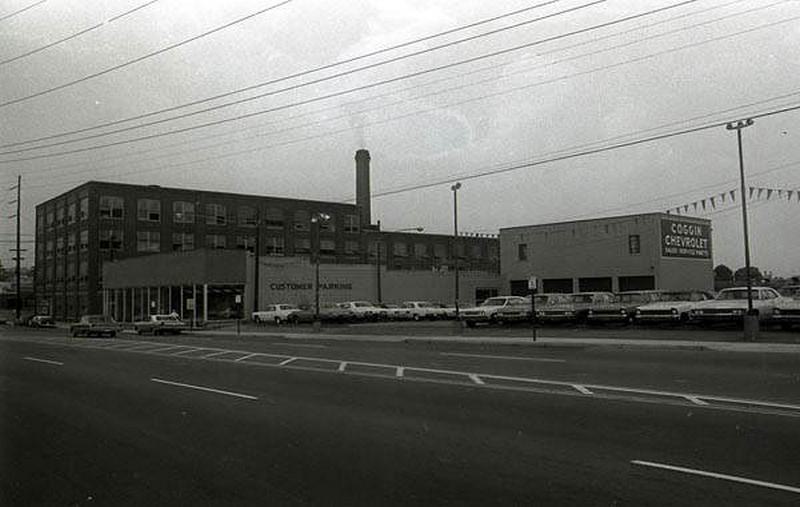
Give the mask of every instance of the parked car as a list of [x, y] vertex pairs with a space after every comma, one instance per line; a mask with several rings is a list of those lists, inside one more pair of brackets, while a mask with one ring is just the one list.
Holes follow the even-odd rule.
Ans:
[[437, 303], [432, 303], [434, 310], [440, 318], [447, 319], [452, 319], [456, 317], [456, 311], [455, 306], [449, 306], [442, 303]]
[[387, 303], [381, 303], [377, 304], [379, 320], [406, 320], [411, 318], [409, 310], [397, 304]]
[[637, 307], [635, 314], [635, 321], [641, 323], [666, 323], [685, 322], [689, 321], [692, 310], [701, 302], [713, 299], [713, 294], [703, 291], [668, 291], [661, 293], [660, 300]]
[[777, 302], [770, 321], [779, 324], [784, 330], [789, 330], [795, 325], [800, 325], [800, 288], [789, 296], [784, 296]]
[[102, 336], [115, 337], [119, 329], [119, 325], [112, 317], [105, 315], [83, 315], [77, 323], [70, 325], [70, 333], [75, 337], [82, 335], [87, 336]]
[[560, 300], [537, 311], [536, 319], [542, 322], [584, 322], [590, 309], [603, 305], [606, 305], [614, 302], [615, 298], [613, 294], [609, 292], [583, 292], [579, 293], [564, 294]]
[[[716, 322], [737, 322], [743, 320], [743, 316], [747, 313], [748, 304], [747, 287], [736, 287], [721, 290], [715, 299], [698, 303], [691, 314], [691, 318], [702, 324], [708, 324]], [[781, 296], [775, 289], [768, 287], [752, 287], [753, 310], [761, 322], [772, 319], [777, 303], [781, 300]]]
[[262, 310], [254, 311], [252, 314], [252, 320], [256, 323], [273, 323], [277, 325], [290, 321], [289, 316], [301, 309], [297, 306], [292, 304], [269, 304]]
[[52, 328], [56, 326], [55, 322], [52, 316], [46, 315], [33, 315], [27, 319], [25, 323], [28, 327], [41, 328]]
[[361, 321], [378, 320], [380, 313], [380, 308], [377, 307], [370, 302], [366, 301], [350, 301], [348, 302], [336, 303], [339, 308], [350, 312], [352, 320]]
[[353, 313], [347, 306], [343, 307], [338, 304], [330, 303], [320, 305], [319, 315], [322, 322], [329, 322], [340, 323], [353, 321], [355, 318]]
[[174, 313], [172, 314], [156, 314], [150, 315], [148, 319], [143, 321], [138, 321], [134, 323], [134, 329], [139, 335], [146, 334], [158, 335], [171, 334], [178, 334], [187, 329], [189, 327]]
[[462, 319], [468, 327], [473, 327], [478, 323], [482, 322], [487, 323], [494, 323], [497, 319], [498, 311], [511, 304], [517, 304], [526, 302], [525, 297], [513, 296], [499, 296], [495, 297], [491, 297], [485, 300], [479, 306], [463, 309], [460, 313]]
[[610, 322], [629, 323], [633, 321], [636, 310], [639, 306], [657, 301], [660, 297], [660, 291], [649, 290], [645, 291], [627, 291], [616, 294], [614, 302], [596, 305], [590, 308], [587, 312], [586, 318], [589, 323], [606, 323]]
[[437, 318], [443, 313], [438, 309], [430, 301], [407, 301], [402, 304], [403, 308], [408, 311], [411, 319], [417, 321], [424, 319], [432, 319]]
[[[507, 306], [499, 311], [497, 319], [500, 323], [513, 322], [529, 321], [531, 317], [531, 302], [530, 297], [525, 297], [523, 302], [516, 302]], [[545, 293], [543, 294], [535, 294], [534, 299], [535, 311], [537, 312], [558, 304], [565, 302], [565, 295], [556, 293]]]

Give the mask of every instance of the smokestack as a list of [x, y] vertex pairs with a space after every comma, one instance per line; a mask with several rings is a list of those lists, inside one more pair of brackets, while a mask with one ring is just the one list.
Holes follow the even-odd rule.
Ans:
[[371, 201], [370, 178], [370, 162], [371, 158], [368, 150], [364, 149], [360, 149], [355, 152], [356, 170], [356, 204], [360, 209], [362, 226], [367, 226], [371, 225]]

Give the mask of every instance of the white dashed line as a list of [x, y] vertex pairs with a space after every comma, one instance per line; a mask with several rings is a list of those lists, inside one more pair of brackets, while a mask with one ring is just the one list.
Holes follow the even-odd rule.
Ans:
[[205, 359], [214, 357], [230, 353], [232, 352], [227, 350], [223, 350], [221, 351], [217, 351], [200, 357], [200, 359]]
[[580, 385], [574, 384], [576, 385], [572, 385], [572, 387], [583, 394], [588, 395], [593, 395], [593, 392], [582, 385]]
[[480, 385], [484, 385], [486, 383], [476, 374], [469, 374], [469, 378], [476, 384]]
[[339, 364], [338, 371], [340, 372], [344, 372], [346, 368], [348, 363], [346, 362], [342, 362]]
[[800, 488], [762, 481], [735, 476], [681, 467], [645, 461], [635, 460], [630, 462], [635, 465], [643, 466], [690, 474], [714, 478], [774, 489], [800, 494]]
[[253, 400], [258, 400], [258, 397], [229, 391], [222, 390], [206, 387], [170, 381], [155, 378], [151, 378], [151, 381], [158, 383], [175, 386], [198, 390], [208, 392]]
[[695, 396], [684, 396], [684, 398], [693, 403], [697, 405], [699, 405], [703, 406], [708, 405], [708, 403]]
[[289, 358], [279, 363], [279, 366], [284, 366], [289, 364], [292, 362], [296, 361], [298, 358], [294, 357], [290, 358]]
[[247, 355], [245, 355], [234, 360], [234, 362], [238, 362], [243, 361], [252, 357], [259, 355], [258, 353], [251, 353]]
[[46, 364], [57, 365], [61, 366], [65, 363], [56, 361], [31, 357], [27, 357], [27, 356], [23, 359], [30, 361], [44, 363]]
[[479, 358], [492, 359], [515, 360], [527, 361], [544, 362], [563, 363], [567, 361], [562, 359], [542, 358], [538, 358], [515, 356], [482, 355], [478, 354], [458, 353], [454, 353], [442, 352], [441, 355], [447, 356], [462, 357]]
[[324, 345], [312, 344], [307, 344], [291, 343], [279, 342], [275, 342], [270, 345], [294, 346], [294, 347], [317, 348], [321, 348], [323, 349], [328, 347]]
[[189, 348], [189, 349], [169, 354], [169, 355], [174, 356], [180, 356], [180, 355], [198, 351], [204, 349], [196, 348]]
[[397, 367], [395, 376], [398, 378], [403, 378], [404, 376], [405, 368], [403, 367]]

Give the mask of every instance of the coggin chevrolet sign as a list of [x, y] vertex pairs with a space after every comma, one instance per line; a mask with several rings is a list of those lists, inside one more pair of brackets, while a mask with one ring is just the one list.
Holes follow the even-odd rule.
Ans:
[[711, 259], [711, 232], [710, 225], [672, 219], [661, 219], [661, 241], [663, 257], [673, 257], [707, 259]]

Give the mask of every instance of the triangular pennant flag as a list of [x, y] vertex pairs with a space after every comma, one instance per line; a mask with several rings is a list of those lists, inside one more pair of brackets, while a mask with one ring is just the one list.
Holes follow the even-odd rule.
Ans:
[[777, 190], [778, 198], [782, 198], [783, 190], [781, 189], [779, 189]]
[[732, 190], [729, 192], [730, 196], [732, 202], [735, 202], [735, 195], [736, 191], [734, 190]]
[[[685, 206], [684, 204], [684, 212], [688, 212], [689, 206], [687, 203]], [[800, 193], [798, 193], [798, 197], [800, 201]]]
[[711, 208], [716, 209], [715, 198], [716, 197], [710, 197]]
[[768, 201], [770, 199], [773, 192], [773, 189], [764, 189], [766, 190], [766, 195]]
[[790, 190], [787, 190], [787, 201], [791, 201], [792, 195], [794, 191]]
[[667, 209], [669, 210], [666, 210], [666, 214], [671, 214], [671, 210]]
[[696, 212], [697, 211], [698, 203], [699, 202], [695, 202], [692, 204], [694, 212]]
[[702, 199], [701, 204], [702, 204], [702, 208], [705, 212], [706, 208], [706, 199]]
[[753, 187], [749, 187], [749, 198], [752, 199], [753, 197], [754, 191], [755, 193], [755, 188]]
[[760, 199], [762, 195], [762, 194], [765, 189], [759, 186], [757, 194], [757, 198]]
[[680, 214], [680, 207], [676, 207], [675, 210], [676, 214]]
[[721, 202], [723, 205], [725, 202], [725, 196], [726, 194], [724, 192], [719, 195]]

